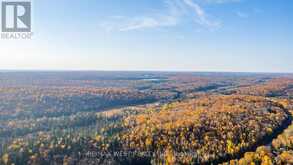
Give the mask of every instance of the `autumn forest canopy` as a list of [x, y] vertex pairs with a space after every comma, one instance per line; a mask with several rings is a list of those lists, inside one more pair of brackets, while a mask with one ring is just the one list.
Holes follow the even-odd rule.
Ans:
[[287, 74], [226, 73], [142, 72], [6, 72], [2, 71], [0, 77], [0, 164], [7, 165], [13, 164], [17, 165], [30, 164], [34, 165], [47, 164], [81, 165], [88, 164], [141, 164], [164, 165], [191, 164], [254, 165], [293, 164], [293, 125], [292, 121], [293, 107], [293, 75]]

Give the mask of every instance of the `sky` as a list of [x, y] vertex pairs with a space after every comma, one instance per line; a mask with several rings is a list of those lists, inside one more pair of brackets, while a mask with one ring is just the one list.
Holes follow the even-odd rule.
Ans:
[[32, 26], [33, 36], [31, 40], [10, 40], [0, 39], [0, 69], [25, 70], [110, 70], [195, 71], [255, 72], [293, 72], [293, 0], [60, 0], [32, 0]]

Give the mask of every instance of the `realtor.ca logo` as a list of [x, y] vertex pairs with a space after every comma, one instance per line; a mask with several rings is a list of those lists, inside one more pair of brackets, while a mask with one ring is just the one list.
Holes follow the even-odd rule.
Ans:
[[32, 35], [31, 28], [31, 2], [29, 1], [2, 1], [1, 8], [1, 31], [2, 29], [1, 38], [4, 39], [31, 39]]

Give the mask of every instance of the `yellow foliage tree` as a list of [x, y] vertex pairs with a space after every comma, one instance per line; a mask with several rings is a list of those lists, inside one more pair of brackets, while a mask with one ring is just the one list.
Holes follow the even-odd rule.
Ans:
[[7, 153], [2, 156], [2, 161], [5, 163], [3, 164], [8, 164], [9, 160], [9, 155]]

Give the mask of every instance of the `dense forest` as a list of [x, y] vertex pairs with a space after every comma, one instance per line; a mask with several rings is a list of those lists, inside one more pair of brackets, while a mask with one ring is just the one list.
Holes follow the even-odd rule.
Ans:
[[293, 164], [293, 126], [292, 122], [293, 104], [293, 76], [286, 74], [219, 73], [114, 72], [25, 72], [2, 72], [0, 78], [0, 164], [8, 165], [13, 164], [17, 165], [28, 164], [65, 164], [70, 165], [81, 164], [170, 164], [244, 164], [266, 165], [277, 164]]

